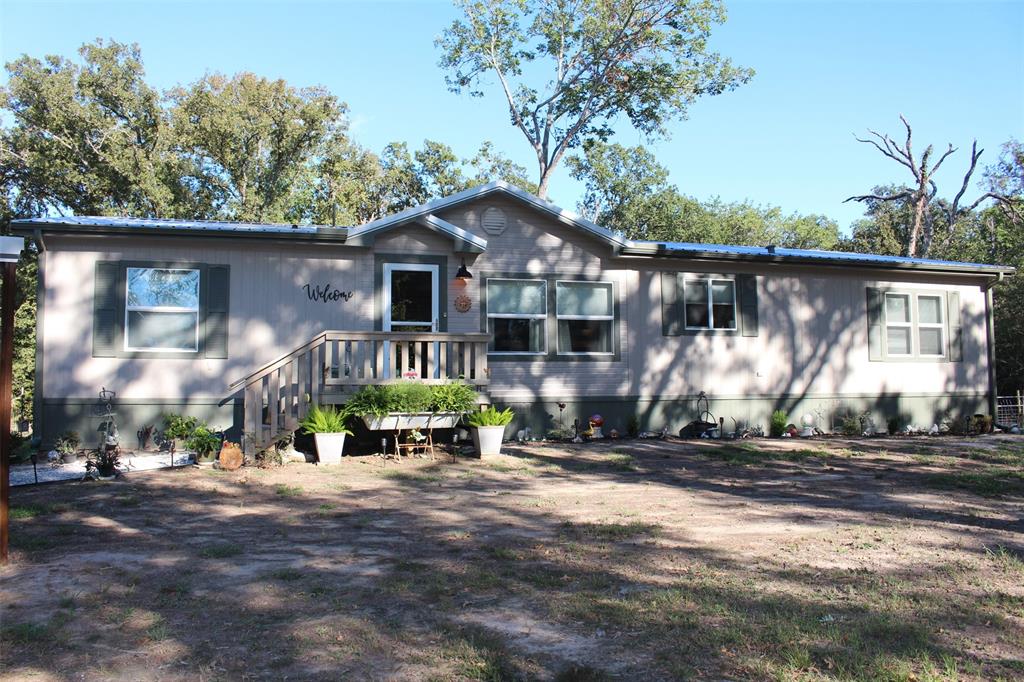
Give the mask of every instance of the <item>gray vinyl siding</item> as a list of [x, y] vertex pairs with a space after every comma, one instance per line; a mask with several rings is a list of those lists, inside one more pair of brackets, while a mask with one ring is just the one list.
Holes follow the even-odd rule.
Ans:
[[[581, 277], [614, 281], [619, 306], [617, 358], [570, 361], [536, 358], [491, 363], [490, 393], [495, 401], [547, 410], [560, 399], [581, 405], [593, 397], [612, 404], [659, 404], [659, 414], [689, 415], [692, 396], [703, 389], [723, 401], [752, 401], [749, 405], [801, 408], [809, 395], [833, 402], [847, 396], [913, 395], [926, 402], [927, 396], [978, 395], [989, 391], [985, 328], [985, 298], [979, 278], [773, 264], [709, 263], [691, 259], [616, 258], [608, 245], [506, 196], [492, 196], [439, 213], [439, 217], [488, 240], [487, 252], [464, 258], [475, 278], [466, 284], [453, 279], [463, 259], [450, 240], [416, 224], [401, 226], [379, 235], [373, 247], [180, 237], [50, 237], [41, 259], [46, 278], [41, 337], [42, 399], [90, 401], [103, 385], [117, 391], [120, 399], [138, 404], [198, 401], [205, 405], [226, 405], [229, 384], [303, 344], [324, 329], [370, 331], [380, 313], [375, 295], [376, 253], [444, 258], [445, 318], [448, 332], [481, 332], [480, 291], [487, 273], [525, 273], [544, 278]], [[100, 259], [221, 263], [230, 267], [229, 341], [228, 358], [92, 358], [94, 267]], [[866, 289], [874, 287], [956, 292], [960, 300], [963, 362], [925, 363], [869, 362]], [[661, 281], [664, 272], [755, 276], [758, 295], [758, 335], [664, 335]], [[309, 301], [301, 287], [310, 282], [353, 292], [352, 300], [326, 303]], [[489, 234], [479, 225], [483, 212], [491, 206], [503, 209], [507, 219], [504, 234]], [[458, 313], [453, 305], [461, 294], [472, 300], [470, 311]]]

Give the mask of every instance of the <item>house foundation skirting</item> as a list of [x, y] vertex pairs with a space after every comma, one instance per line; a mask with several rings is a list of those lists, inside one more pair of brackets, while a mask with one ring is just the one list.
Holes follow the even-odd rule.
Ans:
[[[926, 429], [947, 415], [958, 416], [987, 412], [988, 395], [979, 391], [935, 394], [834, 395], [732, 396], [709, 396], [709, 411], [717, 418], [724, 417], [726, 433], [735, 429], [734, 420], [744, 426], [762, 426], [766, 431], [771, 413], [778, 408], [786, 411], [791, 422], [799, 423], [804, 414], [811, 414], [817, 427], [839, 429], [842, 415], [869, 413], [877, 429], [885, 431], [889, 418], [898, 417], [901, 428], [909, 424]], [[635, 416], [641, 431], [659, 431], [667, 425], [670, 434], [677, 434], [681, 428], [697, 417], [696, 395], [679, 395], [668, 397], [622, 396], [566, 397], [546, 397], [492, 396], [496, 406], [513, 408], [517, 416], [506, 432], [506, 438], [514, 438], [518, 431], [530, 427], [532, 436], [541, 437], [559, 426], [559, 401], [566, 404], [560, 421], [570, 429], [577, 418], [585, 425], [588, 417], [596, 413], [605, 417], [604, 434], [614, 428], [626, 435], [630, 418]], [[241, 401], [206, 398], [187, 400], [159, 399], [141, 400], [117, 399], [115, 409], [123, 446], [134, 449], [137, 441], [136, 432], [144, 425], [153, 425], [162, 430], [164, 414], [175, 413], [198, 417], [215, 427], [225, 429], [228, 439], [238, 442], [242, 436], [243, 411]], [[41, 435], [47, 448], [64, 430], [76, 430], [82, 437], [83, 447], [91, 447], [94, 440], [98, 442], [100, 420], [96, 413], [97, 400], [85, 399], [44, 399], [42, 403]]]
[[[798, 424], [805, 414], [810, 414], [819, 428], [839, 430], [844, 415], [868, 413], [878, 430], [885, 431], [890, 417], [897, 417], [902, 428], [910, 424], [925, 429], [949, 416], [970, 415], [987, 412], [988, 394], [978, 392], [960, 393], [859, 395], [708, 396], [709, 410], [716, 419], [725, 418], [725, 432], [734, 431], [737, 422], [742, 426], [760, 426], [767, 432], [770, 416], [776, 410], [786, 410], [790, 422]], [[529, 427], [533, 435], [538, 437], [559, 426], [559, 401], [567, 405], [561, 413], [564, 426], [569, 429], [578, 417], [584, 427], [589, 416], [598, 413], [604, 418], [603, 432], [607, 435], [613, 427], [625, 435], [631, 417], [635, 416], [641, 431], [660, 431], [667, 425], [669, 433], [677, 435], [681, 428], [698, 417], [695, 394], [667, 397], [615, 396], [552, 398], [493, 397], [498, 407], [511, 407], [517, 414], [505, 437], [514, 437], [519, 430]]]

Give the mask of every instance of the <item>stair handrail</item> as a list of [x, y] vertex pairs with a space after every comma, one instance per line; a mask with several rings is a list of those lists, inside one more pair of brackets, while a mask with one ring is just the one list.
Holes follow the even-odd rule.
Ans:
[[230, 384], [227, 390], [233, 390], [244, 385], [247, 385], [262, 378], [291, 361], [297, 356], [310, 350], [321, 344], [326, 342], [328, 331], [323, 331], [305, 344], [294, 350], [266, 364], [252, 373]]

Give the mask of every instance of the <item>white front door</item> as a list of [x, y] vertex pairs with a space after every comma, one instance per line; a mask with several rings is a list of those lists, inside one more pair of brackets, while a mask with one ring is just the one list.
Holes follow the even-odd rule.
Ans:
[[411, 332], [438, 332], [439, 308], [439, 266], [434, 264], [387, 263], [383, 264], [382, 331]]

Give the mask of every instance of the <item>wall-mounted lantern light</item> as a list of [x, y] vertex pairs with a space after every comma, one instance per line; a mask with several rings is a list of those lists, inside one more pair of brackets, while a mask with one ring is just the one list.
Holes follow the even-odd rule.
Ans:
[[465, 282], [473, 278], [472, 274], [470, 272], [466, 266], [465, 260], [462, 258], [462, 263], [455, 276], [455, 279], [460, 281]]

